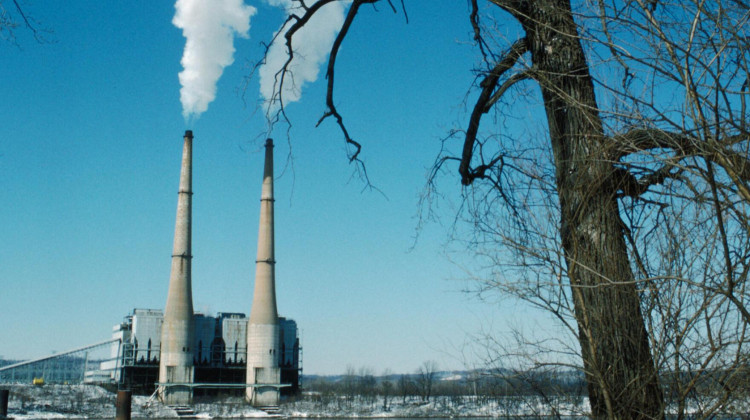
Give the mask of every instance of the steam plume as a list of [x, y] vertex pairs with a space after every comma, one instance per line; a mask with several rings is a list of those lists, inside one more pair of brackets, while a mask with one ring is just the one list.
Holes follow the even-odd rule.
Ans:
[[[304, 84], [315, 81], [318, 77], [319, 69], [326, 59], [337, 33], [344, 21], [344, 14], [347, 2], [332, 2], [322, 7], [305, 26], [295, 33], [292, 44], [294, 56], [289, 68], [290, 72], [286, 76], [281, 94], [285, 103], [299, 101]], [[259, 70], [260, 92], [270, 110], [279, 107], [278, 98], [274, 98], [274, 91], [278, 90], [279, 80], [277, 74], [288, 57], [284, 37], [279, 37], [271, 46], [267, 54], [265, 62]], [[288, 16], [295, 12], [295, 7], [292, 0], [266, 0], [270, 5], [285, 7]], [[278, 30], [282, 32], [288, 28], [283, 26]]]
[[178, 76], [181, 84], [180, 97], [185, 119], [196, 118], [208, 108], [208, 104], [214, 100], [216, 95], [216, 84], [222, 73], [224, 68], [233, 63], [233, 56], [235, 49], [233, 45], [234, 35], [247, 38], [250, 25], [250, 18], [257, 12], [254, 7], [245, 5], [243, 0], [178, 0], [175, 4], [176, 12], [172, 22], [177, 28], [182, 28], [186, 43], [181, 63], [184, 69]]

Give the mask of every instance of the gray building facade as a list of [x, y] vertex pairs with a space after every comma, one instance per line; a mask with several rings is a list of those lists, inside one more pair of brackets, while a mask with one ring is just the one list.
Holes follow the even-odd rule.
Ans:
[[[100, 371], [90, 373], [91, 378], [96, 377], [98, 381], [107, 382], [132, 389], [136, 393], [149, 394], [154, 391], [154, 383], [158, 382], [162, 328], [164, 316], [163, 311], [155, 309], [134, 309], [131, 314], [125, 316], [122, 323], [114, 326], [112, 338], [121, 340], [112, 344], [111, 351], [111, 360], [101, 364]], [[247, 333], [248, 317], [242, 313], [219, 313], [215, 316], [196, 313], [193, 317], [195, 327], [193, 351], [195, 374], [195, 381], [200, 391], [200, 384], [245, 384], [246, 378], [247, 346]], [[282, 382], [291, 386], [282, 390], [283, 393], [295, 392], [299, 389], [300, 361], [300, 346], [296, 321], [280, 317], [279, 322], [280, 336], [278, 365], [281, 370]]]

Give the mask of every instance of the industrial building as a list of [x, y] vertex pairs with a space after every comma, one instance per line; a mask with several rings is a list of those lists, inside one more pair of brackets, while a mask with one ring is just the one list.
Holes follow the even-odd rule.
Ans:
[[[86, 381], [115, 384], [141, 394], [150, 394], [154, 392], [159, 372], [161, 340], [164, 316], [163, 311], [154, 309], [134, 309], [130, 315], [125, 316], [122, 323], [114, 326], [109, 360], [102, 362], [99, 370], [86, 372]], [[246, 381], [248, 316], [241, 313], [222, 313], [212, 316], [196, 313], [193, 317], [194, 325], [193, 360], [195, 393], [212, 393], [223, 384], [239, 389], [236, 393], [243, 394]], [[295, 320], [279, 317], [280, 337], [277, 361], [282, 383], [291, 385], [282, 389], [283, 394], [298, 392], [301, 367], [299, 339]]]
[[[254, 292], [250, 316], [240, 313], [221, 313], [211, 316], [193, 312], [192, 292], [192, 186], [193, 132], [187, 129], [184, 136], [170, 277], [165, 309], [136, 309], [114, 328], [111, 340], [57, 355], [0, 367], [0, 382], [20, 378], [43, 379], [52, 375], [57, 381], [80, 380], [91, 383], [107, 383], [145, 394], [156, 392], [161, 400], [168, 405], [192, 404], [193, 395], [232, 390], [256, 407], [271, 409], [278, 406], [281, 394], [298, 391], [301, 368], [301, 351], [295, 321], [278, 316], [275, 287], [273, 143], [271, 139], [266, 140], [263, 171]], [[88, 350], [110, 346], [110, 355], [99, 362], [89, 359]]]

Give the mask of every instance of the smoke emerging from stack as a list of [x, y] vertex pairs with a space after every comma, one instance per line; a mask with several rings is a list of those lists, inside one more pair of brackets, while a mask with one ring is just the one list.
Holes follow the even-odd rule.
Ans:
[[[281, 94], [286, 104], [300, 100], [302, 87], [309, 82], [313, 82], [317, 79], [320, 67], [325, 61], [336, 36], [344, 21], [345, 10], [348, 3], [336, 1], [323, 6], [305, 26], [295, 33], [292, 45], [294, 56], [289, 68], [290, 72], [286, 76]], [[269, 110], [279, 109], [278, 97], [274, 99], [274, 92], [278, 91], [278, 79], [277, 74], [288, 58], [287, 48], [284, 37], [280, 36], [271, 46], [267, 54], [265, 63], [259, 68], [260, 92]], [[284, 7], [288, 16], [295, 12], [300, 16], [299, 3], [291, 0], [268, 0], [269, 5]], [[279, 29], [282, 33], [289, 28], [287, 24]]]
[[234, 36], [247, 38], [250, 27], [250, 19], [256, 12], [256, 8], [244, 4], [243, 0], [178, 0], [175, 4], [176, 12], [172, 22], [177, 27], [183, 30], [183, 36], [187, 39], [181, 63], [184, 70], [178, 74], [181, 85], [180, 96], [185, 119], [198, 118], [216, 97], [216, 84], [226, 67], [233, 63], [235, 49], [233, 45]]

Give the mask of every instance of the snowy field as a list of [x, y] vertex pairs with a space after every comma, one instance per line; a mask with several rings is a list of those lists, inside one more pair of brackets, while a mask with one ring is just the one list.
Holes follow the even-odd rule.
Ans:
[[[427, 403], [415, 397], [404, 399], [392, 396], [384, 400], [382, 395], [352, 398], [334, 395], [307, 394], [295, 399], [282, 401], [279, 414], [273, 416], [248, 406], [241, 397], [230, 397], [213, 400], [209, 403], [198, 401], [194, 407], [197, 418], [216, 419], [277, 417], [292, 418], [385, 418], [396, 419], [419, 418], [476, 418], [481, 417], [504, 418], [561, 418], [566, 419], [585, 418], [589, 409], [588, 400], [584, 397], [547, 398], [530, 396], [493, 398], [468, 396], [434, 397]], [[112, 419], [115, 415], [115, 394], [95, 385], [14, 385], [10, 387], [9, 417], [19, 420], [46, 419]], [[132, 396], [132, 419], [161, 419], [178, 418], [177, 412], [153, 399], [143, 396]], [[744, 418], [749, 408], [747, 403], [731, 406], [729, 412], [721, 413], [715, 418]], [[702, 404], [687, 408], [690, 413], [698, 413], [705, 409]], [[668, 413], [674, 414], [674, 408], [667, 408]]]
[[[559, 414], [564, 417], [581, 415], [588, 402], [580, 398], [577, 403], [545, 400], [539, 398], [506, 398], [499, 401], [478, 401], [470, 397], [434, 397], [428, 404], [416, 399], [389, 398], [385, 407], [382, 396], [374, 396], [370, 399], [351, 399], [341, 396], [306, 395], [296, 400], [283, 401], [278, 417], [321, 418], [421, 418], [534, 416], [547, 416]], [[116, 395], [94, 385], [47, 385], [40, 387], [29, 385], [15, 385], [10, 388], [9, 416], [18, 420], [45, 419], [114, 419]], [[194, 407], [197, 418], [248, 418], [271, 417], [267, 413], [251, 408], [240, 397], [229, 397], [210, 403], [197, 403]], [[175, 411], [155, 400], [144, 396], [133, 396], [132, 407], [132, 418], [166, 419], [179, 417]]]
[[489, 398], [466, 396], [444, 396], [432, 397], [429, 402], [424, 402], [418, 397], [408, 397], [404, 400], [400, 397], [390, 397], [385, 405], [382, 396], [372, 397], [369, 402], [367, 398], [349, 399], [343, 396], [322, 396], [308, 395], [297, 401], [288, 401], [282, 407], [282, 414], [289, 417], [361, 418], [451, 418], [460, 417], [464, 418], [493, 417], [505, 418], [510, 417], [527, 417], [540, 418], [561, 416], [563, 418], [583, 417], [588, 408], [588, 401], [584, 398], [547, 399], [540, 397], [515, 397]]
[[[115, 415], [116, 395], [98, 386], [92, 385], [46, 385], [41, 387], [29, 385], [15, 385], [10, 387], [10, 394], [8, 416], [18, 420], [45, 419], [112, 419]], [[266, 413], [252, 408], [238, 400], [237, 404], [229, 403], [196, 406], [197, 418], [240, 418], [269, 417]], [[146, 396], [133, 396], [131, 410], [133, 419], [145, 418], [156, 419], [177, 418], [177, 412]]]

